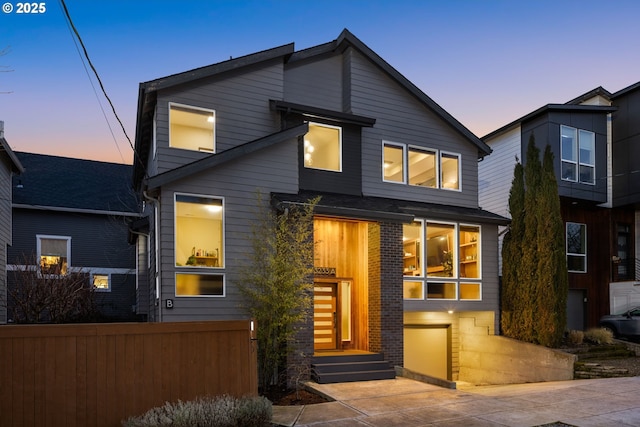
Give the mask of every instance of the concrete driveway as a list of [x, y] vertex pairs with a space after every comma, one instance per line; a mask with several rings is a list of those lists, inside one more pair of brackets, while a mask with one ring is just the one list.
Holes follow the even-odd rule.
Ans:
[[515, 426], [530, 427], [559, 422], [572, 426], [640, 426], [640, 377], [566, 381], [499, 386], [472, 386], [458, 383], [458, 390], [453, 390], [399, 377], [391, 380], [330, 384], [308, 383], [314, 390], [336, 401], [304, 406], [274, 407], [273, 422], [285, 426], [343, 427], [374, 426], [384, 427], [401, 426]]

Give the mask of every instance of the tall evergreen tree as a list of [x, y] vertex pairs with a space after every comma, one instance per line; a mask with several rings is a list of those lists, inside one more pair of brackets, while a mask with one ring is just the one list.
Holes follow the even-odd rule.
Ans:
[[538, 199], [540, 190], [542, 166], [540, 160], [540, 152], [535, 143], [535, 137], [532, 133], [529, 139], [524, 169], [525, 185], [524, 210], [524, 228], [523, 239], [520, 243], [522, 247], [522, 255], [519, 278], [520, 282], [518, 298], [526, 302], [522, 314], [522, 333], [518, 339], [529, 342], [536, 342], [535, 333], [535, 293], [539, 274], [538, 270], [539, 250], [545, 251], [545, 247], [539, 247], [537, 238], [539, 210]]
[[536, 317], [535, 321], [536, 341], [545, 346], [554, 347], [560, 344], [566, 325], [566, 305], [568, 289], [568, 283], [564, 242], [564, 226], [561, 216], [561, 211], [556, 179], [553, 167], [554, 156], [547, 144], [544, 154], [537, 213], [538, 219], [537, 228], [538, 248], [544, 248], [538, 260], [538, 277], [535, 296]]
[[503, 272], [501, 300], [501, 328], [504, 335], [516, 338], [520, 336], [522, 328], [521, 314], [525, 302], [517, 298], [518, 294], [518, 286], [521, 282], [519, 278], [519, 266], [522, 255], [522, 242], [524, 234], [524, 171], [521, 163], [516, 157], [516, 165], [514, 169], [514, 176], [509, 197], [509, 210], [512, 220], [509, 228], [503, 239], [502, 254], [502, 268]]
[[517, 162], [509, 200], [509, 208], [512, 218], [510, 229], [503, 240], [502, 330], [505, 335], [519, 340], [550, 346], [557, 346], [560, 342], [566, 323], [566, 307], [568, 282], [564, 249], [564, 236], [556, 178], [553, 169], [553, 155], [548, 144], [545, 150], [543, 163], [540, 162], [540, 152], [535, 143], [535, 138], [532, 133], [529, 140], [525, 167]]

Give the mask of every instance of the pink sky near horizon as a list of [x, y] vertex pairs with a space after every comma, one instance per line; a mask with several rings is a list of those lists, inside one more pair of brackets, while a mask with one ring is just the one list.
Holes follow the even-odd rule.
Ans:
[[[601, 85], [612, 93], [640, 81], [640, 27], [637, 23], [640, 3], [625, 0], [607, 4], [597, 1], [540, 1], [524, 3], [504, 0], [466, 1], [367, 1], [363, 0], [310, 2], [285, 0], [257, 1], [94, 1], [66, 0], [67, 7], [132, 142], [134, 142], [138, 87], [139, 83], [293, 42], [298, 50], [334, 40], [345, 27], [479, 137], [484, 135], [548, 103], [563, 103]], [[46, 1], [43, 14], [0, 13], [0, 51], [7, 50], [0, 58], [0, 120], [5, 122], [5, 136], [13, 150], [131, 164], [132, 150], [91, 72], [86, 71], [58, 1]]]

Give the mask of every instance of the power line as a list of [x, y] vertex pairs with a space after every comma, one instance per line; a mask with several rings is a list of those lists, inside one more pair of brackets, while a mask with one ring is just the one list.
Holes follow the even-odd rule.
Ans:
[[77, 40], [73, 35], [73, 31], [68, 20], [67, 25], [71, 34], [74, 44], [79, 55], [84, 69], [87, 76], [92, 87], [95, 96], [97, 100], [103, 116], [110, 132], [115, 145], [124, 164], [124, 157], [120, 149], [116, 138], [112, 128], [111, 124], [108, 119], [105, 111], [99, 97], [94, 83], [91, 77], [87, 68], [86, 63], [79, 48]]
[[99, 75], [88, 54], [88, 52], [78, 31], [72, 21], [64, 0], [60, 0], [64, 12], [68, 22], [82, 48], [83, 53], [99, 84], [101, 90], [108, 102], [114, 115], [118, 122], [134, 154], [134, 158], [137, 158], [146, 174], [146, 167], [136, 152], [134, 145], [129, 137], [123, 124], [117, 113], [114, 105], [107, 93], [105, 88]]

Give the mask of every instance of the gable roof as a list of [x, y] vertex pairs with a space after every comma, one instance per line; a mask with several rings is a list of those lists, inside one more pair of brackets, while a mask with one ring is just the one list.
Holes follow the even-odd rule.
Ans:
[[138, 212], [137, 203], [131, 184], [131, 165], [110, 163], [30, 153], [16, 152], [17, 157], [24, 166], [24, 171], [21, 175], [13, 177], [12, 193], [14, 206], [38, 209], [95, 211], [99, 213], [127, 213], [134, 214]]
[[617, 110], [618, 107], [594, 105], [581, 105], [559, 104], [548, 104], [512, 122], [497, 129], [482, 137], [481, 139], [485, 141], [509, 130], [515, 126], [543, 114], [550, 112], [596, 112], [609, 113]]
[[567, 102], [566, 104], [572, 104], [576, 105], [581, 104], [589, 99], [593, 98], [597, 96], [600, 96], [607, 100], [611, 99], [612, 94], [601, 86], [598, 87], [579, 96]]
[[349, 47], [353, 47], [405, 89], [420, 102], [435, 113], [456, 132], [477, 147], [478, 157], [483, 157], [491, 153], [491, 148], [435, 102], [377, 54], [345, 28], [336, 40], [295, 52], [293, 43], [288, 44], [241, 57], [146, 82], [140, 84], [139, 88], [133, 182], [135, 186], [139, 187], [147, 174], [145, 168], [151, 147], [153, 116], [157, 99], [157, 91], [205, 78], [240, 69], [263, 62], [280, 58], [287, 63], [293, 62], [335, 52], [341, 52]]
[[611, 95], [612, 100], [619, 97], [627, 94], [636, 90], [640, 89], [640, 82], [631, 85], [618, 91]]

